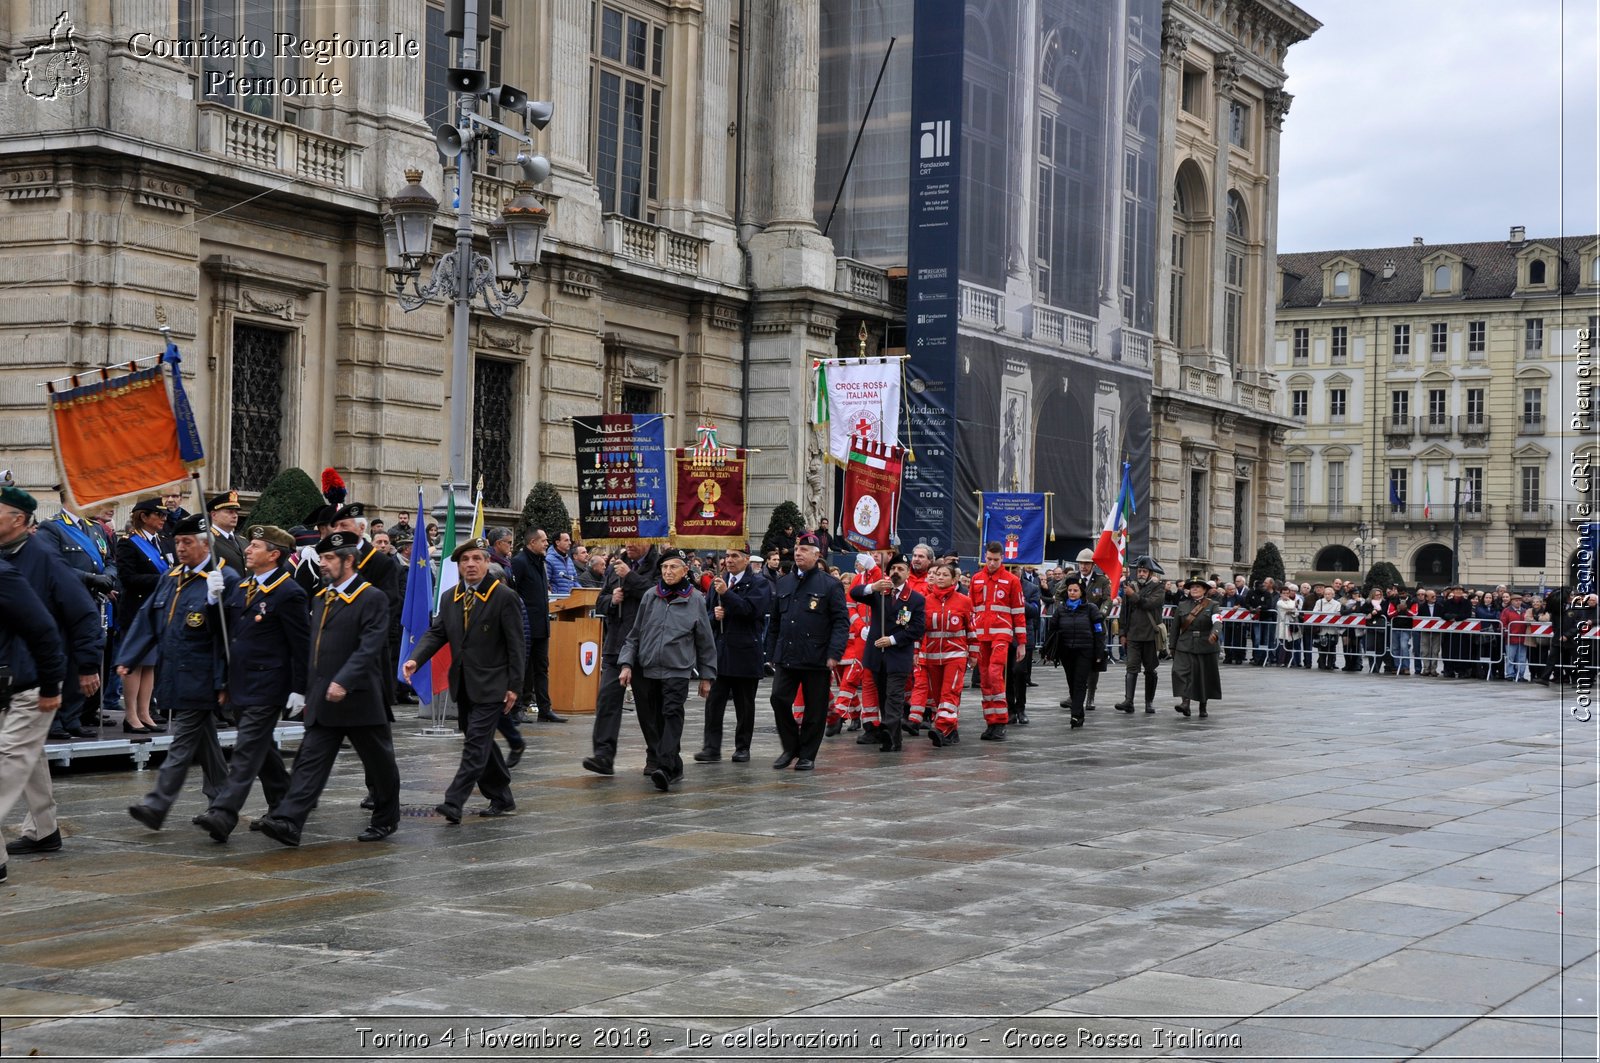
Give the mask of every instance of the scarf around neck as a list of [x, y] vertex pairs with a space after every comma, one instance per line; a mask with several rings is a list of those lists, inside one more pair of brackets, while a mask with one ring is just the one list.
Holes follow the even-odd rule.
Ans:
[[670, 601], [678, 599], [688, 599], [693, 589], [690, 579], [686, 578], [674, 587], [658, 580], [656, 591], [658, 597]]

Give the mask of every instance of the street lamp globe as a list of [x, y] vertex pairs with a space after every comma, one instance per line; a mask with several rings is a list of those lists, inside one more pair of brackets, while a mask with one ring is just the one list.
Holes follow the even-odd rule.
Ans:
[[416, 273], [420, 268], [421, 262], [431, 254], [433, 224], [438, 212], [438, 201], [421, 186], [422, 170], [409, 168], [405, 173], [407, 184], [389, 200], [389, 212], [384, 219], [386, 254], [390, 260], [387, 268], [392, 272]]
[[[501, 219], [507, 232], [511, 264], [524, 276], [540, 263], [542, 251], [542, 241], [548, 222], [548, 212], [533, 194], [533, 185], [523, 181], [516, 186], [516, 194], [503, 206]], [[501, 271], [497, 261], [497, 274]]]

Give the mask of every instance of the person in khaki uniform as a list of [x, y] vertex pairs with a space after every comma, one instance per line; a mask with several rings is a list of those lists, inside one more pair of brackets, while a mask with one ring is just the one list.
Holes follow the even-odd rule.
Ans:
[[1124, 700], [1115, 706], [1116, 710], [1132, 714], [1135, 710], [1134, 698], [1140, 671], [1144, 673], [1145, 713], [1154, 714], [1153, 704], [1157, 687], [1158, 635], [1165, 598], [1164, 584], [1157, 579], [1165, 571], [1148, 555], [1141, 555], [1132, 562], [1136, 572], [1135, 582], [1123, 584], [1120, 640], [1127, 650], [1127, 665]]
[[1198, 702], [1198, 718], [1207, 719], [1207, 703], [1221, 698], [1220, 671], [1217, 661], [1219, 640], [1215, 625], [1218, 606], [1209, 597], [1209, 585], [1203, 580], [1192, 578], [1185, 583], [1186, 598], [1175, 607], [1172, 620], [1173, 654], [1172, 677], [1174, 692], [1181, 700], [1173, 709], [1185, 718], [1191, 716], [1191, 702]]

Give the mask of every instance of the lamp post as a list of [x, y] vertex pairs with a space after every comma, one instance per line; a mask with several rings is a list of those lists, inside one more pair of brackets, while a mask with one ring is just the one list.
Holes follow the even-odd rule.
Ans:
[[1374, 548], [1377, 540], [1370, 526], [1366, 522], [1362, 522], [1357, 525], [1355, 538], [1350, 542], [1357, 552], [1360, 569], [1359, 574], [1364, 583], [1366, 573], [1370, 570], [1367, 560], [1368, 552]]
[[448, 84], [459, 93], [459, 120], [436, 129], [434, 139], [442, 154], [455, 156], [457, 185], [455, 248], [438, 259], [427, 283], [421, 283], [422, 266], [432, 255], [432, 234], [439, 204], [421, 185], [422, 170], [406, 170], [407, 184], [392, 198], [382, 219], [386, 264], [399, 304], [407, 313], [437, 298], [453, 301], [449, 463], [445, 494], [468, 506], [467, 453], [469, 430], [469, 336], [471, 305], [475, 298], [496, 318], [525, 301], [532, 272], [539, 264], [548, 214], [533, 194], [533, 186], [549, 177], [550, 165], [542, 156], [518, 153], [515, 161], [524, 176], [497, 220], [489, 226], [490, 256], [473, 250], [472, 183], [479, 144], [489, 140], [489, 129], [531, 146], [532, 138], [475, 113], [479, 98], [489, 98], [520, 116], [526, 126], [543, 129], [553, 116], [550, 102], [529, 101], [526, 93], [507, 85], [489, 88], [486, 75], [478, 69], [478, 3], [464, 3], [460, 66], [449, 70]]

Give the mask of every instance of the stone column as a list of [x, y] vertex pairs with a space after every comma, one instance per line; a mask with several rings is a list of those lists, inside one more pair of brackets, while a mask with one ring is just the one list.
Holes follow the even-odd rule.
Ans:
[[[1275, 309], [1279, 288], [1276, 271], [1277, 223], [1280, 180], [1279, 167], [1281, 131], [1293, 97], [1280, 88], [1269, 88], [1264, 95], [1265, 117], [1264, 171], [1269, 179], [1263, 200], [1262, 235], [1262, 290], [1258, 295], [1258, 326], [1261, 330], [1262, 343], [1252, 352], [1256, 356], [1248, 368], [1264, 371], [1268, 365], [1267, 351], [1274, 341]], [[1366, 360], [1369, 367], [1373, 364], [1371, 354], [1377, 350], [1375, 341]]]
[[1039, 27], [1038, 0], [1017, 0], [1016, 48], [1017, 68], [1013, 81], [1011, 137], [1013, 144], [1007, 178], [1011, 198], [1007, 215], [1006, 312], [1011, 319], [1007, 325], [1020, 333], [1023, 309], [1034, 300], [1032, 267], [1035, 243], [1034, 174], [1037, 152]]
[[562, 198], [552, 222], [552, 237], [590, 247], [603, 247], [598, 193], [589, 166], [589, 132], [592, 86], [590, 29], [592, 8], [589, 0], [550, 0], [537, 6], [541, 13], [533, 46], [546, 52], [549, 61], [541, 65], [537, 96], [554, 102], [554, 119], [538, 139], [541, 150], [551, 160], [553, 175], [547, 188]]
[[1126, 36], [1127, 16], [1127, 0], [1113, 0], [1109, 22], [1114, 31], [1109, 36], [1110, 57], [1107, 68], [1107, 98], [1103, 179], [1102, 237], [1099, 258], [1100, 266], [1099, 289], [1101, 326], [1099, 332], [1102, 345], [1122, 325], [1120, 293], [1124, 186], [1124, 154], [1126, 145], [1128, 48]]
[[768, 227], [814, 230], [814, 179], [816, 155], [820, 17], [818, 0], [786, 0], [770, 7], [773, 67], [771, 72], [770, 127], [774, 152], [771, 157], [772, 217]]
[[1177, 339], [1168, 332], [1171, 317], [1171, 278], [1175, 265], [1172, 256], [1174, 225], [1173, 205], [1175, 193], [1177, 156], [1176, 130], [1178, 122], [1184, 60], [1192, 35], [1191, 27], [1169, 16], [1163, 23], [1162, 44], [1162, 95], [1157, 163], [1156, 226], [1157, 276], [1155, 338], [1155, 384], [1174, 388], [1177, 384]]
[[1217, 134], [1217, 150], [1212, 177], [1213, 205], [1213, 236], [1207, 281], [1210, 293], [1210, 328], [1209, 347], [1215, 368], [1226, 364], [1224, 306], [1227, 242], [1227, 215], [1230, 147], [1229, 114], [1234, 90], [1242, 70], [1240, 58], [1235, 53], [1223, 53], [1217, 56], [1215, 67], [1214, 127]]

